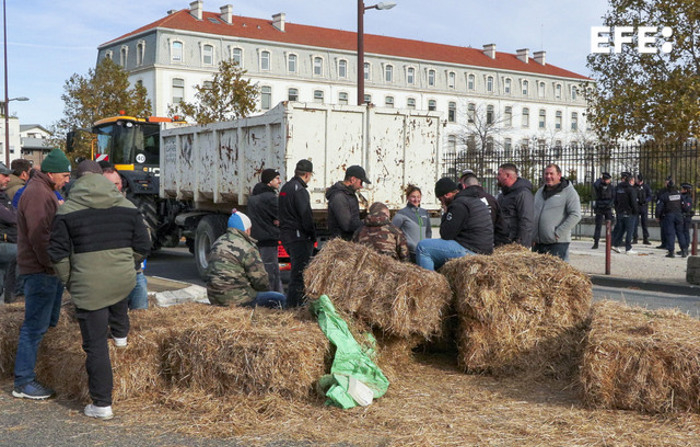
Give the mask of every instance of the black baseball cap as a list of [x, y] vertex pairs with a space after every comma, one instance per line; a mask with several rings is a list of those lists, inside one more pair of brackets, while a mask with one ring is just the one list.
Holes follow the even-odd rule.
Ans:
[[357, 165], [353, 165], [348, 167], [346, 171], [346, 178], [351, 176], [360, 179], [367, 184], [371, 184], [367, 177], [365, 170], [361, 166]]

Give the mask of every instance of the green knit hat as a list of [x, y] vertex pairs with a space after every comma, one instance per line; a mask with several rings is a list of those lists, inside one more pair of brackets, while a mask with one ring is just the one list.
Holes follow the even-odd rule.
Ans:
[[46, 157], [41, 164], [41, 171], [45, 173], [56, 173], [71, 172], [71, 166], [70, 162], [63, 151], [59, 149], [53, 149]]

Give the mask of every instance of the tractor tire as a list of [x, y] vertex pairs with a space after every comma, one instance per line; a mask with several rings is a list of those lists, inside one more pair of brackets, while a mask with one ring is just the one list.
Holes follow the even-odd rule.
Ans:
[[158, 236], [159, 217], [157, 212], [155, 196], [143, 194], [144, 195], [132, 195], [127, 192], [127, 198], [136, 205], [143, 217], [150, 234], [152, 246], [151, 250], [156, 251], [161, 248], [162, 242]]
[[218, 237], [222, 235], [226, 231], [227, 221], [227, 217], [222, 215], [207, 215], [200, 220], [195, 232], [194, 245], [194, 252], [195, 260], [198, 272], [201, 279], [206, 281], [207, 277], [208, 263], [208, 258], [211, 247]]

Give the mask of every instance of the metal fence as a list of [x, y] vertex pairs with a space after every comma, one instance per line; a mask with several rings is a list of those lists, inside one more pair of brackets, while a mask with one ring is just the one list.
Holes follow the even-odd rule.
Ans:
[[[694, 185], [694, 206], [697, 200], [695, 192], [700, 184], [700, 170], [698, 141], [683, 144], [669, 145], [642, 144], [638, 145], [609, 145], [553, 147], [544, 145], [534, 146], [516, 146], [512, 148], [486, 148], [482, 150], [475, 145], [464, 150], [448, 151], [444, 154], [444, 176], [458, 179], [464, 170], [470, 169], [476, 173], [485, 189], [494, 195], [498, 192], [497, 179], [498, 167], [504, 163], [514, 163], [518, 168], [521, 176], [531, 181], [535, 189], [543, 184], [543, 170], [549, 163], [556, 163], [562, 170], [562, 175], [574, 184], [581, 198], [582, 206], [587, 213], [592, 215], [590, 203], [593, 196], [593, 184], [602, 172], [609, 172], [615, 182], [621, 172], [626, 171], [636, 174], [641, 174], [654, 193], [664, 187], [664, 180], [670, 175], [678, 185], [684, 181]], [[655, 205], [653, 201], [648, 211], [653, 216]]]

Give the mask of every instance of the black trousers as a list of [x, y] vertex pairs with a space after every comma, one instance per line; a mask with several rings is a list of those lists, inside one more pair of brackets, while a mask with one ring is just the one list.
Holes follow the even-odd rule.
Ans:
[[643, 236], [644, 241], [649, 239], [649, 233], [647, 224], [648, 216], [648, 205], [640, 206], [640, 211], [636, 226], [635, 225], [634, 239], [638, 240], [639, 229], [639, 225], [641, 224]]
[[300, 240], [302, 241], [283, 242], [283, 245], [290, 257], [291, 265], [291, 271], [287, 297], [287, 307], [297, 307], [302, 305], [304, 301], [304, 291], [303, 272], [310, 260], [313, 252], [313, 242]]
[[130, 327], [128, 315], [128, 302], [126, 298], [111, 306], [96, 310], [90, 311], [78, 308], [76, 312], [83, 341], [82, 348], [87, 355], [86, 362], [86, 368], [88, 375], [88, 384], [90, 396], [96, 406], [107, 406], [112, 405], [113, 376], [108, 347], [108, 328], [113, 336], [120, 338], [127, 336]]
[[612, 211], [611, 207], [606, 209], [595, 209], [595, 226], [593, 238], [596, 243], [599, 241], [601, 234], [601, 228], [604, 220], [613, 220]]

